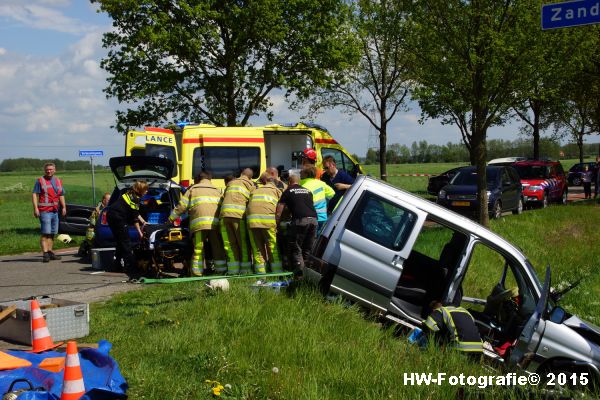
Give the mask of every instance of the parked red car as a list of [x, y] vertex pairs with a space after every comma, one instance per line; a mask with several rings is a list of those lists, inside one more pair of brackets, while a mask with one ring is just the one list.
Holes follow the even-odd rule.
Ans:
[[557, 161], [539, 160], [528, 160], [518, 162], [513, 165], [520, 177], [523, 190], [523, 194], [526, 205], [537, 205], [546, 208], [550, 202], [556, 202], [562, 204], [567, 204], [568, 189], [566, 176], [561, 163]]

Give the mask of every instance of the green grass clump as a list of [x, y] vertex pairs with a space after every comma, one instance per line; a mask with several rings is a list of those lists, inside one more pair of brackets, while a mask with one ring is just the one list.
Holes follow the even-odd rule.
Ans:
[[[240, 399], [358, 399], [455, 398], [458, 388], [447, 385], [429, 387], [404, 385], [404, 373], [445, 371], [449, 374], [487, 374], [482, 366], [453, 351], [431, 347], [425, 351], [408, 344], [404, 336], [396, 337], [392, 328], [387, 328], [355, 307], [348, 308], [343, 302], [326, 303], [310, 286], [303, 286], [292, 296], [265, 290], [257, 292], [250, 289], [248, 281], [235, 281], [228, 292], [212, 292], [199, 283], [159, 286], [120, 295], [107, 303], [94, 305], [91, 340], [106, 338], [114, 344], [112, 354], [118, 361], [130, 386], [129, 397], [159, 399], [198, 399], [211, 397], [209, 380], [231, 385], [220, 397]], [[496, 389], [490, 388], [485, 392], [498, 393]]]

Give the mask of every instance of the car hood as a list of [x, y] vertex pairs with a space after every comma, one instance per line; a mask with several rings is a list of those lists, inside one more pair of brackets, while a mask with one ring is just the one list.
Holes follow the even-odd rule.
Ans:
[[582, 320], [578, 317], [574, 315], [571, 316], [562, 323], [579, 333], [585, 338], [594, 342], [600, 345], [600, 328], [586, 321]]
[[159, 183], [170, 181], [173, 175], [174, 166], [172, 161], [166, 158], [146, 156], [127, 156], [123, 157], [114, 157], [109, 160], [109, 164], [117, 183], [130, 184], [138, 180], [146, 180]]
[[547, 184], [548, 179], [521, 179], [521, 184], [526, 186], [533, 185], [542, 185]]

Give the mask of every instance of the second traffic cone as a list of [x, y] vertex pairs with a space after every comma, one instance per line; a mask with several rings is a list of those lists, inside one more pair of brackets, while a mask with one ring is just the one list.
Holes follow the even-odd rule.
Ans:
[[32, 348], [31, 352], [37, 353], [52, 349], [59, 346], [63, 343], [61, 342], [54, 344], [51, 337], [44, 318], [37, 300], [31, 300], [31, 334]]
[[67, 341], [67, 349], [62, 392], [60, 400], [77, 400], [85, 394], [85, 390], [82, 372], [80, 365], [77, 346], [75, 341]]

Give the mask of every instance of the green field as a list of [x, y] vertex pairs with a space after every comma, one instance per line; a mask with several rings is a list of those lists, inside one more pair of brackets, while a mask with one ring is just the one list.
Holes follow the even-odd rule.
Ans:
[[[409, 372], [444, 372], [448, 374], [497, 375], [502, 372], [477, 364], [450, 350], [431, 347], [423, 351], [408, 344], [405, 336], [396, 334], [393, 328], [382, 325], [378, 319], [342, 302], [326, 302], [311, 286], [303, 285], [290, 294], [251, 290], [249, 281], [237, 280], [228, 292], [212, 292], [202, 283], [151, 286], [139, 291], [122, 294], [105, 303], [92, 304], [91, 335], [81, 341], [108, 340], [114, 344], [112, 352], [130, 386], [130, 398], [161, 399], [214, 399], [209, 381], [216, 381], [227, 387], [218, 397], [233, 399], [455, 399], [463, 389], [465, 398], [523, 398], [525, 393], [508, 388], [461, 388], [447, 385], [437, 386], [406, 385], [402, 377]], [[567, 310], [600, 326], [600, 228], [600, 205], [593, 201], [582, 201], [568, 205], [528, 211], [518, 216], [509, 215], [491, 222], [490, 228], [520, 248], [530, 259], [540, 277], [548, 264], [553, 270], [553, 286], [560, 287], [583, 277], [581, 284], [564, 297], [561, 303]], [[2, 175], [0, 179], [1, 253], [6, 254], [38, 250], [38, 224], [31, 211], [31, 188], [36, 175]], [[89, 173], [59, 174], [64, 180], [68, 202], [92, 204]], [[485, 254], [477, 260], [482, 273], [470, 276], [467, 284], [485, 296], [496, 282], [486, 267], [491, 261]], [[452, 165], [389, 165], [389, 174], [443, 172]], [[390, 181], [401, 188], [420, 194], [425, 193], [426, 177], [391, 177]], [[97, 196], [114, 186], [110, 174], [102, 171], [96, 175]], [[377, 166], [368, 166], [368, 172], [376, 176]], [[564, 161], [565, 169], [572, 164]]]

